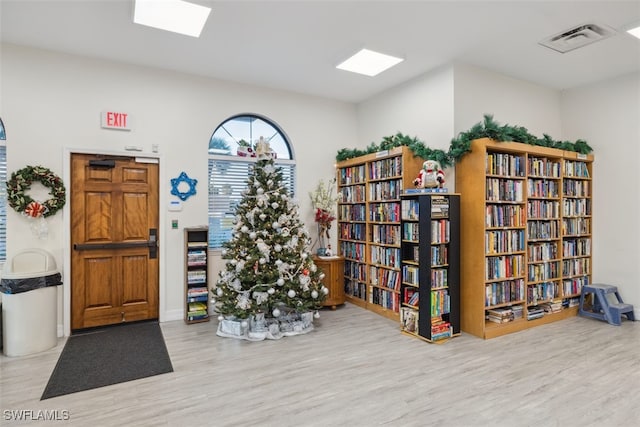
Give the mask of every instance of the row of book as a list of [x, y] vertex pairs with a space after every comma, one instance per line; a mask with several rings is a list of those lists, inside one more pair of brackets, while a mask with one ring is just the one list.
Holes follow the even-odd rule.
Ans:
[[207, 281], [207, 274], [206, 270], [195, 270], [191, 271], [187, 271], [187, 283], [190, 284], [197, 284], [206, 283]]
[[419, 205], [418, 200], [412, 199], [403, 199], [401, 202], [401, 216], [403, 220], [415, 221], [419, 220]]
[[523, 182], [519, 180], [502, 179], [494, 178], [486, 178], [486, 201], [523, 202]]
[[415, 222], [405, 222], [402, 224], [403, 230], [402, 239], [408, 241], [419, 242], [419, 223]]
[[401, 253], [399, 248], [394, 248], [378, 246], [371, 246], [371, 251], [370, 255], [371, 259], [371, 263], [376, 264], [383, 265], [399, 269], [401, 265]]
[[338, 192], [338, 199], [340, 203], [365, 203], [365, 185], [354, 185], [352, 186], [341, 187]]
[[382, 289], [381, 288], [371, 287], [369, 290], [368, 302], [374, 304], [375, 304], [393, 311], [397, 313], [399, 310], [400, 303], [399, 300], [399, 293]]
[[[449, 249], [448, 245], [434, 245], [430, 247], [431, 255], [431, 262], [430, 264], [432, 267], [437, 266], [443, 266], [448, 264], [448, 255]], [[414, 250], [418, 248], [417, 245]]]
[[397, 200], [399, 199], [402, 192], [402, 180], [393, 180], [370, 183], [369, 187], [369, 201]]
[[187, 266], [202, 266], [207, 264], [207, 254], [205, 250], [189, 250], [187, 253]]
[[485, 227], [523, 227], [525, 224], [525, 213], [523, 207], [519, 205], [500, 205], [490, 204], [486, 206], [485, 219]]
[[441, 340], [452, 336], [452, 325], [447, 321], [442, 318], [442, 316], [436, 316], [432, 317], [431, 324], [431, 335], [430, 339], [433, 341]]
[[208, 296], [209, 292], [207, 287], [189, 287], [187, 290], [187, 302], [206, 301], [208, 300]]
[[564, 296], [569, 295], [575, 295], [580, 294], [583, 286], [587, 286], [589, 283], [589, 276], [582, 276], [584, 277], [579, 277], [568, 279], [563, 280], [562, 284], [563, 294]]
[[563, 201], [563, 216], [578, 216], [591, 215], [591, 199], [587, 199], [573, 198], [569, 199], [565, 198]]
[[346, 294], [359, 299], [366, 300], [366, 284], [362, 282], [355, 280], [349, 279], [345, 279], [345, 292]]
[[400, 271], [387, 269], [374, 266], [370, 266], [370, 272], [371, 284], [375, 286], [379, 286], [397, 290], [400, 288], [400, 284], [402, 277]]
[[485, 285], [485, 306], [489, 307], [491, 306], [503, 304], [511, 302], [523, 301], [525, 296], [525, 284], [523, 279], [517, 279], [492, 283]]
[[564, 175], [567, 177], [572, 177], [589, 178], [589, 173], [587, 163], [579, 161], [571, 161], [565, 160], [564, 165]]
[[403, 299], [403, 303], [409, 305], [416, 307], [418, 306], [419, 302], [419, 292], [417, 288], [407, 287], [405, 289], [404, 287]]
[[541, 301], [547, 301], [552, 300], [559, 297], [559, 288], [558, 283], [552, 282], [546, 282], [533, 285], [527, 285], [527, 304], [536, 304]]
[[563, 218], [563, 234], [569, 236], [573, 235], [578, 236], [576, 235], [590, 234], [591, 226], [591, 218]]
[[528, 157], [528, 171], [529, 175], [533, 176], [544, 177], [559, 178], [561, 174], [561, 167], [560, 162], [551, 160], [544, 158]]
[[591, 193], [590, 188], [590, 181], [588, 181], [563, 180], [563, 195], [571, 197], [584, 197], [582, 198], [590, 197]]
[[360, 243], [352, 242], [340, 241], [340, 253], [346, 258], [353, 260], [360, 261], [364, 261], [365, 257], [365, 251], [366, 247], [364, 243]]
[[341, 221], [350, 221], [348, 222], [357, 221], [364, 222], [366, 219], [366, 208], [364, 204], [355, 204], [351, 205], [338, 205], [338, 220]]
[[521, 319], [523, 316], [523, 306], [519, 305], [513, 305], [515, 306], [503, 307], [495, 308], [486, 310], [485, 315], [486, 320], [495, 323], [504, 323], [511, 322], [517, 319]]
[[401, 242], [400, 225], [384, 225], [374, 224], [371, 229], [371, 239], [373, 243], [392, 245], [399, 246]]
[[207, 318], [208, 316], [207, 304], [204, 302], [197, 301], [195, 302], [188, 302], [187, 320], [191, 321], [196, 320]]
[[431, 291], [430, 298], [431, 296], [431, 317], [440, 316], [444, 314], [448, 314], [450, 311], [450, 297], [449, 293], [447, 289], [437, 290]]
[[339, 169], [338, 185], [350, 185], [360, 183], [364, 183], [366, 179], [365, 170], [365, 165], [360, 165], [358, 166], [354, 166], [342, 168]]
[[490, 256], [485, 258], [485, 279], [490, 280], [522, 276], [523, 274], [525, 264], [523, 255], [505, 255], [503, 256]]
[[558, 255], [558, 242], [543, 242], [541, 243], [530, 243], [527, 248], [528, 260], [530, 262], [536, 262], [553, 260], [557, 259]]
[[527, 205], [527, 219], [558, 219], [560, 216], [560, 201], [544, 200], [528, 200]]
[[556, 279], [559, 278], [559, 261], [554, 261], [552, 262], [546, 262], [538, 264], [529, 264], [527, 268], [527, 277], [529, 282], [536, 282], [546, 280]]
[[501, 153], [488, 153], [486, 157], [486, 174], [490, 175], [511, 176], [516, 176], [521, 177], [525, 176], [525, 162], [523, 156], [516, 156], [511, 154]]
[[448, 243], [450, 239], [450, 224], [449, 220], [443, 219], [438, 220], [431, 220], [431, 243], [433, 244]]
[[362, 281], [366, 281], [366, 264], [355, 262], [349, 260], [345, 260], [345, 276], [349, 277], [356, 280]]
[[369, 163], [369, 179], [383, 179], [397, 177], [402, 177], [402, 157], [397, 156], [384, 159], [382, 159]]
[[485, 253], [489, 254], [511, 252], [519, 252], [524, 251], [524, 243], [525, 237], [524, 230], [513, 229], [511, 230], [491, 230], [485, 232]]
[[369, 220], [377, 222], [400, 222], [400, 203], [396, 202], [389, 203], [373, 203], [369, 205]]
[[354, 240], [365, 240], [366, 234], [366, 223], [361, 223], [343, 222], [339, 224], [339, 236], [341, 239]]
[[527, 182], [527, 192], [528, 197], [551, 198], [559, 198], [559, 182], [555, 180], [539, 179], [528, 179]]
[[563, 260], [563, 276], [572, 276], [589, 274], [591, 270], [590, 266], [591, 258], [576, 258], [578, 259]]
[[560, 234], [559, 226], [558, 221], [554, 220], [533, 220], [527, 222], [527, 233], [528, 239], [558, 239]]

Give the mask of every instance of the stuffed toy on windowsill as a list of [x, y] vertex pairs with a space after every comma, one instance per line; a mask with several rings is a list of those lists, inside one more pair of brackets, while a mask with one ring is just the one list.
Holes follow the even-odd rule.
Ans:
[[439, 162], [434, 160], [426, 160], [423, 164], [418, 176], [413, 182], [414, 185], [419, 188], [442, 188], [445, 181], [444, 177], [444, 173]]

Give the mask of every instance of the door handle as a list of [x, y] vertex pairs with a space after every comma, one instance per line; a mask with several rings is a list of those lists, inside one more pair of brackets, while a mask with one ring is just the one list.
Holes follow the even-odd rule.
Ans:
[[97, 250], [120, 249], [147, 247], [149, 248], [149, 254], [151, 259], [157, 258], [158, 241], [157, 240], [157, 229], [150, 229], [150, 233], [149, 240], [145, 241], [131, 242], [120, 242], [98, 243], [87, 243], [83, 244], [73, 243], [73, 249], [78, 251], [87, 250]]

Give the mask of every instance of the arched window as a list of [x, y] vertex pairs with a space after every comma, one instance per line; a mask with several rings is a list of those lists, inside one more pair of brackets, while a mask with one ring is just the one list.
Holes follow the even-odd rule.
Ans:
[[227, 119], [216, 128], [209, 141], [208, 184], [209, 247], [213, 249], [221, 248], [223, 243], [231, 239], [235, 209], [242, 197], [242, 192], [245, 188], [248, 175], [252, 173], [253, 167], [257, 159], [251, 156], [257, 142], [261, 137], [269, 143], [271, 148], [276, 154], [276, 165], [282, 169], [284, 180], [291, 197], [295, 197], [295, 162], [292, 149], [284, 132], [274, 123], [267, 118], [252, 114], [242, 114]]
[[0, 119], [0, 262], [4, 262], [6, 259], [6, 237], [7, 205], [7, 195], [6, 191], [7, 173], [6, 148], [5, 139], [6, 141], [6, 133], [1, 117]]

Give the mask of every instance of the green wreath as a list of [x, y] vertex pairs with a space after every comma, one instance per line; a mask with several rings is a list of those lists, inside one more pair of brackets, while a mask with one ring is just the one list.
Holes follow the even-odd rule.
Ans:
[[[47, 217], [53, 215], [65, 205], [66, 199], [66, 191], [62, 180], [50, 170], [41, 166], [28, 166], [11, 174], [11, 179], [7, 181], [8, 199], [8, 203], [17, 212], [34, 218], [42, 216]], [[29, 196], [25, 194], [31, 187], [32, 182], [39, 182], [44, 186], [50, 189], [51, 198], [41, 203], [34, 200]]]

